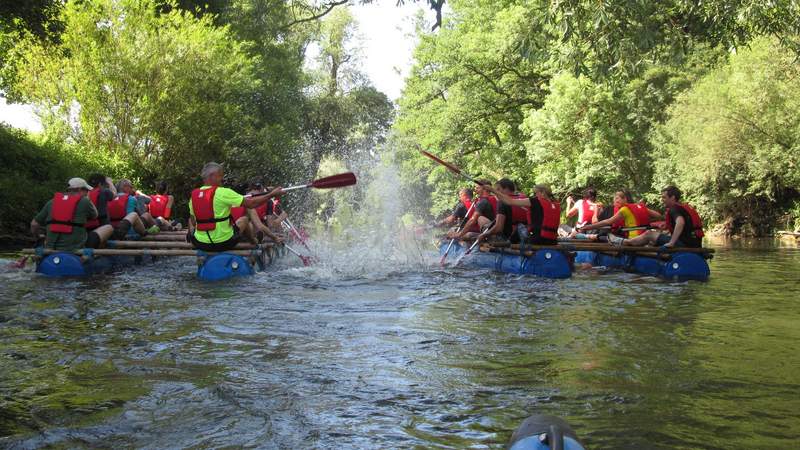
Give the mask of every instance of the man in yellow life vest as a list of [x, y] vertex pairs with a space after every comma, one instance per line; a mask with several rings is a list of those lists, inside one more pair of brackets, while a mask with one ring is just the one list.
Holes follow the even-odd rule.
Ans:
[[211, 252], [220, 252], [234, 249], [243, 236], [253, 236], [249, 216], [245, 215], [233, 222], [231, 218], [231, 208], [242, 206], [249, 209], [258, 207], [283, 193], [282, 189], [278, 187], [265, 195], [245, 197], [231, 189], [220, 186], [223, 180], [223, 168], [219, 163], [209, 162], [203, 168], [201, 175], [203, 179], [203, 186], [192, 191], [189, 207], [190, 211], [189, 228], [189, 239], [195, 248]]

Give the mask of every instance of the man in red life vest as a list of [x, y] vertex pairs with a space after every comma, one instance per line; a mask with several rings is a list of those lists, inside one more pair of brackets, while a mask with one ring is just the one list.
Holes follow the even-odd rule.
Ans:
[[266, 195], [245, 197], [230, 189], [220, 186], [223, 180], [223, 168], [219, 163], [209, 162], [202, 169], [203, 186], [192, 191], [189, 207], [190, 211], [189, 232], [188, 238], [195, 248], [206, 251], [219, 252], [230, 250], [234, 248], [243, 236], [252, 236], [250, 219], [246, 214], [233, 223], [231, 219], [231, 209], [237, 207], [252, 209], [258, 207], [283, 193], [282, 189], [278, 187]]
[[[502, 201], [500, 201], [497, 207], [497, 212], [494, 225], [483, 237], [496, 236], [502, 239], [508, 240], [512, 243], [519, 243], [521, 239], [527, 241], [528, 235], [529, 216], [528, 209], [522, 206], [510, 205]], [[517, 200], [528, 199], [525, 195], [517, 192], [514, 182], [507, 178], [503, 178], [495, 183], [494, 188], [505, 195]]]
[[489, 187], [490, 191], [495, 193], [499, 200], [511, 206], [525, 207], [529, 209], [529, 225], [528, 229], [530, 236], [529, 243], [536, 245], [553, 245], [557, 244], [557, 231], [560, 224], [560, 217], [561, 211], [559, 202], [555, 201], [548, 186], [540, 184], [534, 187], [534, 197], [530, 198], [515, 198], [501, 191], [493, 189]]
[[[160, 230], [157, 225], [153, 225], [148, 228], [142, 220], [137, 211], [138, 202], [134, 194], [127, 193], [119, 189], [124, 186], [130, 186], [130, 182], [126, 180], [122, 180], [118, 183], [117, 196], [107, 203], [108, 218], [111, 224], [114, 228], [114, 238], [119, 240], [124, 239], [130, 236], [135, 232], [142, 237], [153, 234], [159, 234]], [[129, 193], [133, 189], [127, 189]]]
[[471, 207], [473, 195], [472, 190], [468, 188], [459, 190], [459, 200], [457, 204], [450, 215], [435, 224], [436, 227], [444, 227], [457, 226], [467, 215]]
[[131, 181], [126, 179], [123, 179], [117, 182], [117, 190], [119, 194], [126, 194], [135, 199], [135, 211], [144, 224], [151, 229], [155, 226], [161, 229], [166, 229], [168, 224], [157, 221], [154, 216], [151, 215], [148, 208], [151, 201], [151, 197], [134, 188]]
[[461, 239], [465, 237], [474, 237], [494, 221], [497, 210], [497, 198], [491, 195], [489, 182], [485, 180], [479, 180], [479, 184], [476, 186], [475, 191], [478, 196], [474, 201], [473, 210], [468, 221], [462, 229], [457, 232], [454, 230], [448, 232], [447, 237], [453, 239]]
[[71, 178], [68, 183], [68, 187], [65, 193], [55, 193], [42, 209], [31, 222], [31, 232], [38, 237], [42, 230], [42, 225], [46, 227], [45, 247], [52, 249], [66, 251], [72, 251], [87, 247], [96, 248], [106, 242], [113, 232], [113, 228], [109, 225], [103, 225], [96, 227], [91, 231], [87, 231], [85, 224], [89, 221], [97, 218], [98, 214], [97, 210], [87, 196], [91, 188], [82, 178]]
[[655, 245], [665, 249], [675, 247], [687, 247], [698, 248], [702, 247], [702, 238], [704, 237], [702, 220], [697, 212], [689, 204], [679, 202], [683, 194], [676, 186], [668, 186], [662, 190], [662, 200], [666, 209], [665, 223], [668, 233], [652, 230], [630, 239], [609, 236], [609, 242], [618, 245], [630, 245], [634, 246]]

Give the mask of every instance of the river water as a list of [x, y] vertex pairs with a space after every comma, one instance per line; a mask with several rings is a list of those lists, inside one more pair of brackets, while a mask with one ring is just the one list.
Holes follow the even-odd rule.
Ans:
[[370, 248], [339, 249], [330, 262], [306, 269], [287, 259], [270, 272], [232, 282], [209, 284], [196, 281], [192, 260], [164, 261], [93, 279], [52, 280], [6, 269], [0, 277], [0, 447], [218, 448], [223, 447], [296, 448], [501, 448], [520, 421], [531, 413], [557, 414], [570, 421], [589, 448], [782, 448], [797, 448], [800, 437], [800, 249], [769, 242], [717, 244], [710, 282], [667, 282], [625, 273], [581, 273], [566, 281], [504, 275], [476, 269], [439, 269], [432, 245], [418, 248], [418, 257], [383, 257]]

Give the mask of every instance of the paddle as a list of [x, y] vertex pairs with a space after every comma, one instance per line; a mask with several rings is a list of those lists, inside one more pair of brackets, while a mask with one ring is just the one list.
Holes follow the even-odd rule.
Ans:
[[[347, 172], [345, 173], [339, 174], [318, 179], [306, 184], [299, 185], [283, 188], [282, 189], [283, 192], [287, 192], [293, 190], [306, 188], [325, 189], [344, 187], [354, 185], [357, 183], [356, 176], [351, 172]], [[262, 193], [245, 195], [245, 197], [256, 197], [270, 194], [267, 192]]]
[[481, 182], [468, 174], [464, 172], [456, 166], [450, 163], [444, 161], [440, 159], [434, 155], [426, 151], [419, 149], [420, 153], [438, 163], [444, 166], [449, 170], [479, 185], [484, 185]]
[[487, 227], [485, 231], [484, 231], [477, 237], [473, 243], [456, 261], [453, 266], [457, 267], [464, 258], [469, 255], [472, 251], [480, 242], [483, 237], [494, 227], [495, 221], [493, 220]]
[[299, 232], [294, 226], [287, 218], [281, 223], [284, 227], [295, 235], [300, 243], [308, 250], [311, 251], [311, 250], [306, 243], [306, 241]]
[[19, 269], [20, 269], [24, 268], [29, 258], [29, 256], [23, 256], [18, 260], [13, 262], [9, 262], [7, 265], [8, 268]]
[[301, 254], [297, 251], [288, 245], [284, 243], [283, 242], [284, 247], [294, 254], [300, 258], [304, 265], [305, 266], [309, 266], [313, 264], [314, 260], [314, 258], [310, 256], [305, 256]]
[[[456, 230], [456, 232], [460, 232], [463, 227], [465, 226], [469, 219], [472, 211], [474, 209], [475, 203], [473, 202], [467, 212], [465, 216], [462, 220], [459, 226]], [[449, 243], [440, 261], [440, 265], [443, 266], [445, 265], [445, 262], [451, 248], [456, 239], [454, 237]]]

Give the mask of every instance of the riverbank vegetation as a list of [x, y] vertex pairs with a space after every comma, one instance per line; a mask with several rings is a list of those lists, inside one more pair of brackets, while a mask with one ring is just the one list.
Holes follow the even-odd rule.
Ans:
[[[395, 108], [387, 96], [376, 90], [359, 70], [359, 55], [353, 50], [357, 24], [346, 7], [329, 8], [310, 3], [245, 0], [206, 2], [159, 0], [95, 0], [88, 2], [41, 1], [4, 6], [0, 13], [0, 88], [9, 100], [34, 105], [45, 130], [38, 137], [3, 128], [2, 137], [16, 152], [4, 151], [3, 158], [14, 161], [4, 169], [16, 185], [38, 185], [29, 192], [3, 189], [1, 205], [21, 205], [3, 211], [3, 226], [23, 231], [36, 209], [71, 176], [88, 176], [90, 168], [133, 179], [138, 186], [149, 189], [159, 180], [167, 180], [178, 200], [187, 199], [204, 161], [225, 161], [228, 183], [237, 187], [256, 177], [275, 184], [312, 178], [323, 158], [331, 154], [342, 158], [383, 141], [391, 123]], [[38, 167], [46, 161], [51, 172]]]
[[[438, 33], [420, 25], [413, 69], [405, 87], [395, 128], [409, 189], [434, 190], [432, 200], [419, 206], [438, 215], [452, 206], [459, 181], [417, 154], [420, 145], [486, 178], [511, 177], [528, 193], [535, 183], [549, 183], [560, 199], [594, 185], [608, 201], [612, 192], [624, 187], [656, 205], [660, 188], [669, 182], [681, 186], [706, 219], [724, 233], [767, 234], [777, 227], [800, 227], [800, 120], [795, 112], [800, 98], [797, 55], [800, 12], [794, 3], [747, 5], [718, 1], [700, 3], [682, 0], [634, 4], [577, 0], [556, 3], [522, 0], [490, 4], [455, 0]], [[413, 185], [424, 178], [424, 188]]]

